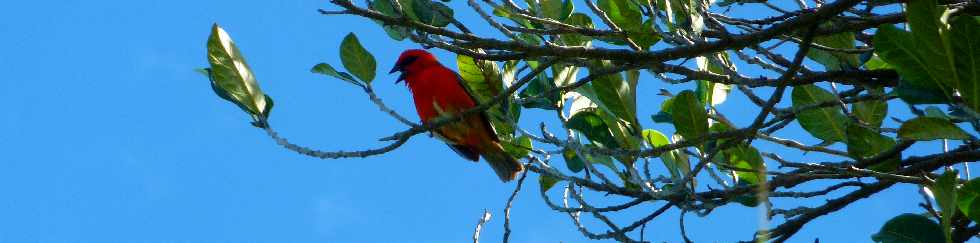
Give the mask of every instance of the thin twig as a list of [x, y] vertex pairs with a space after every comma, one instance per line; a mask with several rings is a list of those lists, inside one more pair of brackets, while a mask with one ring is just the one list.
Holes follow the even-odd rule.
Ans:
[[474, 233], [472, 239], [473, 239], [473, 243], [479, 243], [480, 234], [484, 225], [491, 219], [491, 214], [488, 210], [484, 210], [484, 212], [480, 218], [475, 228]]
[[511, 233], [510, 224], [510, 211], [512, 207], [512, 204], [521, 188], [524, 181], [528, 174], [526, 169], [518, 180], [514, 190], [508, 199], [506, 204], [505, 211], [504, 231], [503, 236], [503, 242], [505, 243], [509, 242], [509, 237]]

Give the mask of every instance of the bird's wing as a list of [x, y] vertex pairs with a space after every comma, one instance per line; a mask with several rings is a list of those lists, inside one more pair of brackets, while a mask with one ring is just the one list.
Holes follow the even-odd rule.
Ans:
[[[488, 118], [486, 110], [479, 112], [480, 119], [484, 125], [484, 127], [487, 131], [486, 132], [491, 135], [491, 137], [495, 142], [499, 142], [499, 138], [493, 125]], [[475, 104], [479, 105], [480, 101], [473, 95], [468, 86], [464, 83], [464, 79], [457, 73], [453, 72], [457, 78], [457, 83], [465, 92], [468, 96]]]

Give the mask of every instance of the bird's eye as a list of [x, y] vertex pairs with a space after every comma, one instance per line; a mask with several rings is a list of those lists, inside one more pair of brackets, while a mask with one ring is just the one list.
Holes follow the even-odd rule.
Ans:
[[397, 66], [404, 67], [408, 65], [417, 60], [418, 57], [416, 56], [410, 56], [412, 57], [408, 57], [397, 64]]

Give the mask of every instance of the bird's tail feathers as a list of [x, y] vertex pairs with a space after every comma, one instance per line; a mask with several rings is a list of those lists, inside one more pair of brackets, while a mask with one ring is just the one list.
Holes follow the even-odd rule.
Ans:
[[496, 142], [493, 142], [483, 147], [484, 149], [481, 154], [501, 180], [505, 182], [512, 180], [516, 177], [518, 173], [524, 170], [523, 165], [516, 159], [504, 150], [500, 144]]

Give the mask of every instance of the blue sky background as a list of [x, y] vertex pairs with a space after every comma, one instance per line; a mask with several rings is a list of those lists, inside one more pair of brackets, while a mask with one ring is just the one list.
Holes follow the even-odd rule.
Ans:
[[[501, 184], [486, 165], [466, 162], [436, 140], [420, 136], [390, 154], [365, 159], [321, 160], [302, 156], [278, 147], [262, 131], [249, 126], [246, 114], [214, 95], [205, 78], [192, 70], [206, 65], [205, 44], [211, 23], [220, 22], [243, 50], [266, 92], [277, 101], [270, 122], [283, 135], [297, 143], [327, 150], [349, 150], [380, 146], [375, 140], [405, 128], [372, 105], [360, 90], [344, 82], [311, 74], [308, 69], [320, 61], [340, 66], [337, 48], [343, 36], [354, 31], [377, 59], [380, 72], [388, 69], [401, 50], [419, 47], [407, 42], [393, 42], [372, 22], [349, 16], [319, 16], [316, 8], [331, 8], [326, 1], [172, 1], [9, 1], [0, 5], [0, 105], [0, 155], [0, 242], [469, 242], [477, 219], [486, 208], [495, 215], [483, 233], [483, 242], [495, 242], [501, 239], [504, 202], [515, 184]], [[921, 211], [915, 207], [922, 200], [913, 186], [897, 186], [833, 215], [815, 220], [797, 235], [794, 241], [811, 242], [818, 236], [823, 242], [867, 241], [885, 220], [901, 213]], [[536, 176], [530, 177], [512, 212], [512, 242], [585, 242], [566, 215], [550, 211], [537, 193]], [[722, 242], [748, 239], [757, 225], [756, 209], [729, 204], [702, 218], [688, 214], [686, 222], [689, 235], [697, 242]], [[375, 86], [379, 95], [402, 114], [416, 118], [407, 89], [392, 83], [394, 76], [379, 73]], [[680, 242], [676, 209], [649, 223], [645, 237], [655, 241]], [[640, 114], [655, 113], [662, 98], [652, 94], [665, 84], [646, 75], [641, 82]], [[745, 97], [736, 91], [722, 107], [738, 124], [746, 124], [752, 117], [734, 114], [747, 105]], [[461, 0], [450, 3], [468, 26], [484, 34], [490, 31]], [[531, 129], [540, 121], [553, 122], [550, 114], [529, 110], [520, 122]], [[648, 204], [614, 217], [620, 222], [638, 218], [661, 204]], [[671, 132], [671, 127], [654, 123], [642, 115], [643, 126]], [[799, 126], [794, 123], [781, 137], [801, 137]], [[917, 153], [938, 149], [937, 142], [915, 146]], [[445, 64], [455, 67], [452, 54], [436, 51]], [[790, 153], [788, 159], [819, 159], [823, 157]], [[619, 202], [599, 195], [590, 195], [590, 200]], [[761, 151], [773, 151], [774, 145], [758, 142]], [[692, 84], [668, 88], [674, 91], [693, 88]], [[812, 206], [823, 202], [819, 199], [803, 202]], [[893, 104], [892, 111], [906, 109]]]

